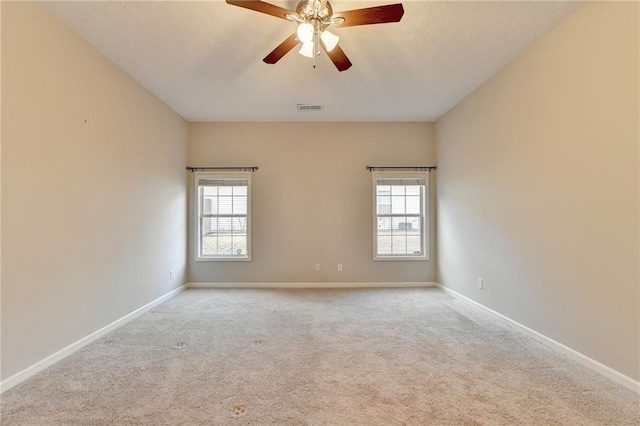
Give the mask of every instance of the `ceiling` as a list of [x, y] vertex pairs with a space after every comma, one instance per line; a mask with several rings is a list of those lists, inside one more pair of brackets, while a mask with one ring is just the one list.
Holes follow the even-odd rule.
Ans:
[[[294, 23], [231, 5], [221, 1], [140, 1], [122, 2], [106, 1], [42, 2], [46, 8], [188, 121], [434, 121], [473, 91], [532, 43], [559, 23], [583, 3], [574, 1], [427, 1], [403, 0], [405, 13], [400, 23], [395, 23], [331, 29], [340, 37], [340, 45], [354, 65], [348, 70], [340, 73], [324, 54], [317, 58], [317, 68], [313, 69], [312, 60], [299, 55], [296, 48], [274, 65], [266, 65], [261, 60], [296, 29]], [[393, 3], [399, 0], [359, 1], [332, 0], [334, 12]], [[298, 112], [295, 104], [323, 104], [323, 110]], [[295, 10], [297, 1], [272, 0], [273, 4]]]

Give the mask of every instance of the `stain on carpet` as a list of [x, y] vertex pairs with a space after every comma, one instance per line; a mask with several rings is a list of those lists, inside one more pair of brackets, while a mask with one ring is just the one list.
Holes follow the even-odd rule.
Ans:
[[236, 416], [240, 416], [245, 414], [247, 410], [246, 406], [242, 405], [238, 405], [234, 407], [233, 411]]

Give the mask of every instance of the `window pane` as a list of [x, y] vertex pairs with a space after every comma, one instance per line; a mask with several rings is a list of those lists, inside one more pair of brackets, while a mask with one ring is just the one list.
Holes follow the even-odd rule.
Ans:
[[401, 185], [394, 185], [392, 186], [391, 187], [391, 194], [394, 195], [405, 195], [405, 187]]
[[232, 194], [233, 187], [227, 186], [221, 186], [219, 187], [218, 188], [220, 197], [221, 196], [231, 196]]
[[211, 198], [211, 214], [219, 214], [218, 199], [217, 197], [213, 197], [215, 198]]
[[407, 185], [406, 187], [405, 185], [406, 195], [415, 195], [419, 196], [420, 194], [420, 190], [421, 186], [417, 185]]
[[213, 187], [205, 186], [204, 187], [200, 187], [203, 192], [201, 193], [205, 196], [217, 196], [218, 192], [217, 191], [217, 187]]
[[394, 230], [394, 234], [405, 234], [407, 229], [411, 227], [411, 225], [406, 217], [392, 217], [392, 229]]
[[232, 219], [232, 230], [234, 234], [242, 234], [246, 233], [246, 218], [239, 218], [237, 217]]
[[388, 185], [379, 185], [376, 187], [377, 191], [377, 195], [380, 196], [387, 196], [391, 194], [391, 187]]
[[247, 254], [246, 243], [246, 235], [242, 236], [234, 235], [233, 242], [232, 251], [233, 249], [233, 254], [238, 255], [245, 255]]
[[205, 236], [215, 231], [215, 225], [216, 227], [215, 219], [211, 218], [203, 218], [202, 221], [202, 235]]
[[391, 197], [389, 196], [378, 196], [377, 199], [377, 214], [390, 214], [391, 212]]
[[392, 196], [392, 204], [391, 213], [394, 214], [404, 214], [405, 212], [405, 197], [403, 196]]
[[409, 214], [420, 214], [421, 212], [421, 206], [420, 197], [419, 195], [417, 196], [407, 196], [406, 199], [406, 213]]
[[218, 239], [218, 251], [214, 254], [223, 255], [232, 255], [232, 235], [228, 233], [226, 234], [219, 234]]
[[232, 227], [232, 223], [231, 218], [223, 217], [219, 217], [218, 220], [218, 233], [223, 234], [232, 232], [231, 231]]
[[393, 238], [389, 235], [379, 235], [377, 238], [377, 250], [378, 254], [391, 254], [391, 238]]
[[203, 214], [207, 215], [212, 213], [212, 199], [210, 198], [204, 198], [202, 204], [201, 203], [202, 209], [202, 214]]
[[405, 235], [394, 235], [392, 239], [392, 253], [395, 254], [406, 254], [407, 252], [406, 239]]
[[205, 197], [207, 198], [203, 198], [201, 205], [202, 209], [202, 214], [218, 214], [218, 208], [217, 197]]
[[217, 234], [209, 232], [210, 233], [203, 233], [202, 240], [202, 245], [201, 247], [203, 255], [215, 255], [217, 252]]
[[391, 230], [391, 224], [392, 222], [390, 217], [379, 217], [378, 216], [377, 221], [378, 234], [389, 234]]
[[230, 196], [220, 196], [218, 199], [218, 214], [222, 214], [220, 215], [227, 214], [232, 214], [232, 197]]
[[407, 238], [407, 253], [410, 254], [418, 255], [422, 254], [421, 240], [420, 235], [408, 235]]
[[233, 214], [239, 214], [246, 215], [247, 213], [247, 200], [246, 196], [234, 196], [233, 199]]
[[247, 186], [236, 186], [231, 188], [233, 188], [233, 195], [236, 196], [247, 196]]

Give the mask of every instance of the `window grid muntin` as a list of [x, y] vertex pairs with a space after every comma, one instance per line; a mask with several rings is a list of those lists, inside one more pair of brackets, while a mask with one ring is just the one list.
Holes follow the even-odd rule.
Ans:
[[[377, 214], [377, 218], [391, 218], [391, 226], [389, 227], [390, 247], [390, 253], [385, 252], [381, 252], [379, 244], [377, 248], [377, 254], [385, 256], [424, 256], [424, 234], [422, 224], [423, 214], [390, 213], [392, 214]], [[418, 219], [418, 228], [420, 241], [418, 253], [408, 251], [409, 244], [408, 243], [410, 235], [407, 228], [406, 224], [403, 230], [401, 226], [395, 226], [394, 219], [396, 224], [405, 224], [414, 223], [407, 220], [410, 218]], [[395, 250], [396, 241], [400, 241], [404, 238], [405, 251], [400, 252]], [[424, 192], [423, 188], [420, 188], [420, 206], [424, 205], [423, 200]], [[386, 235], [381, 235], [380, 231], [380, 227], [378, 224], [377, 229], [378, 242], [381, 237]], [[402, 196], [403, 202], [403, 211], [406, 211], [406, 196]], [[393, 210], [393, 201], [390, 202]], [[396, 195], [397, 198], [401, 197]]]
[[[427, 235], [426, 221], [427, 211], [426, 198], [428, 177], [424, 175], [381, 175], [374, 177], [375, 217], [374, 258], [379, 260], [390, 259], [428, 259], [426, 243]], [[390, 224], [387, 235], [381, 233], [381, 219], [386, 219]], [[385, 238], [387, 243], [387, 250], [382, 243]], [[410, 233], [411, 229], [419, 231], [414, 234]], [[401, 182], [400, 184], [389, 184], [394, 181]], [[402, 228], [393, 224], [404, 224]]]
[[[197, 213], [198, 230], [196, 249], [196, 260], [250, 260], [250, 178], [248, 174], [236, 175], [219, 175], [205, 174], [196, 177]], [[210, 212], [206, 213], [206, 199], [216, 200], [210, 203]], [[207, 254], [207, 244], [214, 244]], [[228, 218], [228, 226], [223, 224]], [[241, 249], [241, 253], [237, 254], [237, 249]], [[209, 220], [209, 227], [204, 223]], [[207, 228], [210, 232], [207, 239]], [[221, 210], [228, 212], [220, 214]], [[221, 182], [220, 186], [214, 183]]]
[[[246, 214], [247, 208], [247, 192], [245, 186], [202, 186], [202, 204], [201, 215], [203, 219], [201, 227], [202, 231], [200, 236], [203, 240], [201, 244], [201, 256], [247, 256]], [[204, 240], [206, 234], [204, 222], [206, 218], [211, 219], [211, 223], [215, 223], [215, 228], [210, 225], [208, 229], [210, 230], [209, 236], [210, 240], [215, 241], [215, 249], [210, 253], [205, 253]], [[207, 199], [211, 200], [211, 214], [205, 214]], [[237, 214], [234, 212], [237, 208], [246, 213]], [[240, 222], [236, 228], [235, 218]], [[227, 251], [222, 245], [230, 247]], [[244, 218], [244, 226], [240, 223]], [[246, 232], [241, 232], [244, 227]], [[220, 213], [222, 211], [231, 213]], [[210, 193], [206, 195], [208, 189]], [[241, 252], [237, 253], [238, 248]]]

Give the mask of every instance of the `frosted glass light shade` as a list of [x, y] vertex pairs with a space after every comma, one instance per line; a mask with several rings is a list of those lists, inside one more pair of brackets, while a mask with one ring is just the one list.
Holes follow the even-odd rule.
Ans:
[[297, 36], [299, 40], [303, 43], [307, 43], [313, 41], [314, 32], [314, 28], [312, 24], [305, 22], [298, 25], [297, 31]]
[[338, 36], [326, 30], [321, 33], [321, 36], [320, 36], [325, 47], [328, 52], [332, 51], [336, 46], [338, 44], [339, 38]]
[[308, 42], [303, 43], [301, 48], [299, 51], [300, 54], [309, 58], [313, 58], [314, 48], [314, 42], [310, 41]]

